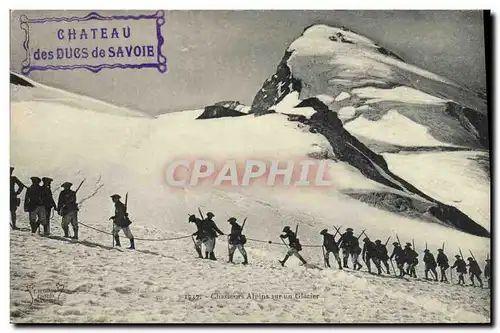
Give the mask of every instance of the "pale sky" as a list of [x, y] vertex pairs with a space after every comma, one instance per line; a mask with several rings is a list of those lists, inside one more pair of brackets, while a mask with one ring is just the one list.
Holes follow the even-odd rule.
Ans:
[[[249, 105], [267, 77], [273, 74], [287, 47], [308, 25], [320, 23], [348, 27], [396, 53], [408, 62], [446, 77], [457, 83], [476, 90], [486, 91], [483, 15], [480, 11], [249, 11], [167, 11], [163, 34], [166, 40], [163, 51], [167, 58], [168, 72], [163, 74], [154, 69], [105, 69], [97, 74], [82, 69], [69, 71], [33, 71], [28, 76], [39, 82], [139, 110], [154, 115], [168, 112], [197, 109], [221, 100], [236, 100]], [[25, 36], [19, 25], [19, 16], [24, 14], [31, 18], [66, 16], [85, 16], [90, 11], [13, 11], [11, 15], [11, 70], [19, 73], [25, 54], [22, 44]], [[116, 11], [98, 11], [103, 15], [124, 14]], [[153, 13], [129, 11], [126, 14]]]

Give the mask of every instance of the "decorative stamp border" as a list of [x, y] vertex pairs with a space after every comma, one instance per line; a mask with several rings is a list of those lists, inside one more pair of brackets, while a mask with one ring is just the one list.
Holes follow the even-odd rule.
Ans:
[[[52, 70], [63, 70], [86, 69], [96, 73], [105, 68], [112, 69], [118, 68], [125, 69], [157, 68], [160, 73], [165, 73], [167, 70], [167, 58], [163, 55], [161, 50], [165, 40], [161, 33], [161, 28], [165, 23], [165, 14], [163, 10], [160, 10], [151, 15], [137, 15], [139, 16], [127, 15], [102, 16], [96, 12], [91, 12], [87, 15], [83, 17], [72, 17], [50, 18], [30, 19], [25, 15], [20, 16], [20, 27], [25, 33], [25, 39], [23, 43], [23, 47], [26, 52], [26, 58], [22, 63], [21, 73], [26, 75], [35, 70], [43, 71]], [[32, 66], [30, 60], [29, 37], [29, 24], [33, 24], [51, 22], [68, 22], [98, 20], [102, 21], [121, 20], [142, 20], [149, 19], [156, 20], [156, 33], [158, 42], [157, 47], [157, 62], [150, 63], [130, 64], [112, 64], [90, 65], [60, 65]]]

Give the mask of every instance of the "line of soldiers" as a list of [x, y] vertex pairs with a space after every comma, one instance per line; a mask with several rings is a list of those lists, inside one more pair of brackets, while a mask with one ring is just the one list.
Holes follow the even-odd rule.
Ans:
[[64, 237], [69, 237], [69, 225], [71, 224], [75, 235], [71, 238], [78, 239], [78, 219], [77, 214], [78, 210], [78, 206], [76, 202], [76, 192], [71, 189], [72, 184], [68, 182], [64, 182], [61, 186], [63, 189], [59, 195], [57, 206], [54, 200], [51, 186], [53, 179], [49, 177], [40, 178], [35, 176], [30, 178], [32, 183], [29, 187], [25, 186], [18, 178], [12, 175], [14, 168], [11, 166], [10, 171], [11, 176], [10, 197], [11, 225], [12, 229], [17, 230], [17, 218], [16, 213], [20, 203], [18, 196], [26, 187], [23, 210], [29, 214], [29, 221], [32, 233], [36, 233], [43, 226], [43, 235], [50, 235], [50, 221], [53, 217], [53, 208], [62, 218], [62, 228], [64, 232]]
[[[217, 226], [213, 218], [215, 216], [212, 212], [208, 212], [205, 219], [198, 219], [194, 214], [190, 214], [188, 221], [194, 223], [198, 230], [192, 234], [196, 252], [198, 253], [199, 258], [206, 259], [217, 260], [215, 256], [215, 247], [217, 235], [225, 235]], [[226, 221], [231, 225], [231, 229], [228, 235], [228, 246], [229, 262], [233, 264], [233, 259], [235, 250], [238, 249], [244, 259], [243, 264], [248, 264], [248, 259], [246, 251], [244, 248], [244, 244], [246, 244], [246, 238], [242, 233], [244, 225], [239, 225], [236, 218], [231, 217]], [[202, 254], [202, 246], [205, 246], [205, 258]]]
[[[351, 257], [354, 270], [359, 270], [363, 266], [357, 261], [360, 253], [370, 273], [372, 272], [371, 263], [375, 265], [378, 275], [382, 274], [382, 263], [384, 266], [386, 274], [390, 274], [389, 262], [395, 261], [399, 272], [399, 278], [408, 275], [417, 279], [416, 268], [418, 264], [418, 254], [412, 247], [412, 243], [406, 243], [403, 250], [399, 242], [393, 242], [393, 250], [391, 256], [388, 255], [387, 244], [390, 238], [383, 244], [378, 238], [374, 243], [367, 235], [363, 240], [364, 244], [362, 250], [359, 244], [359, 238], [364, 234], [364, 230], [358, 237], [354, 236], [352, 228], [347, 228], [337, 241], [335, 239], [336, 235], [341, 233], [336, 227], [336, 234], [330, 234], [327, 229], [323, 229], [320, 233], [323, 237], [323, 246], [325, 250], [325, 263], [327, 267], [331, 267], [329, 261], [329, 253], [333, 253], [337, 262], [339, 269], [348, 268], [348, 258]], [[425, 265], [425, 279], [429, 280], [429, 271], [433, 274], [435, 282], [438, 280], [438, 274], [435, 268], [439, 267], [441, 275], [440, 282], [448, 282], [446, 271], [450, 267], [444, 249], [440, 248], [436, 259], [429, 249], [425, 249], [424, 254], [423, 261]], [[474, 279], [477, 279], [481, 287], [484, 287], [480, 276], [482, 272], [476, 260], [472, 257], [467, 258], [468, 264], [462, 259], [461, 255], [455, 255], [456, 259], [451, 269], [456, 268], [459, 278], [459, 285], [465, 285], [464, 274], [467, 274], [467, 266], [469, 267], [470, 280], [475, 287]], [[485, 273], [489, 289], [491, 277], [490, 258], [486, 259]], [[341, 248], [343, 255], [343, 264], [342, 266], [339, 254]]]
[[[64, 182], [61, 186], [62, 190], [59, 195], [57, 205], [54, 200], [51, 186], [53, 179], [49, 177], [40, 178], [35, 176], [30, 178], [32, 183], [29, 187], [24, 185], [16, 176], [13, 176], [14, 167], [10, 167], [10, 200], [11, 226], [13, 230], [18, 230], [17, 223], [17, 209], [20, 205], [20, 200], [19, 196], [26, 187], [26, 191], [24, 201], [24, 211], [29, 214], [29, 221], [32, 233], [36, 233], [43, 226], [43, 235], [50, 235], [50, 221], [53, 217], [53, 208], [62, 218], [61, 226], [66, 238], [78, 239], [79, 234], [78, 221], [78, 213], [79, 209], [76, 196], [78, 189], [74, 191], [70, 188], [74, 185], [69, 182]], [[134, 238], [128, 226], [132, 223], [128, 217], [126, 205], [121, 202], [119, 194], [113, 194], [111, 198], [115, 206], [115, 215], [109, 218], [114, 221], [113, 234], [116, 246], [121, 246], [118, 233], [121, 229], [130, 240], [130, 245], [129, 249], [135, 249], [135, 245]], [[69, 236], [69, 227], [71, 224], [73, 231], [73, 236]]]

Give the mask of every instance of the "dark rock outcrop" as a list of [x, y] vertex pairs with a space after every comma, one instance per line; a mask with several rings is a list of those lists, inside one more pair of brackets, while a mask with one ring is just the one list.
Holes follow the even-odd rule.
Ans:
[[14, 73], [10, 73], [10, 84], [18, 85], [28, 87], [34, 87], [34, 85], [22, 78]]
[[273, 75], [264, 82], [263, 86], [257, 93], [253, 100], [250, 112], [257, 116], [273, 112], [268, 109], [277, 104], [288, 94], [293, 91], [296, 91], [300, 92], [301, 88], [301, 83], [299, 79], [294, 78], [287, 63], [288, 60], [292, 54], [292, 52], [287, 51], [278, 66], [274, 75]]
[[233, 117], [245, 116], [247, 114], [236, 110], [221, 106], [215, 105], [211, 105], [213, 106], [209, 106], [205, 107], [204, 112], [198, 117], [195, 119], [212, 119], [216, 118]]
[[366, 177], [377, 182], [399, 191], [405, 192], [409, 195], [418, 195], [422, 201], [430, 202], [431, 206], [428, 212], [438, 219], [444, 224], [475, 235], [485, 237], [489, 237], [489, 232], [455, 207], [443, 204], [422, 192], [412, 185], [390, 171], [386, 162], [382, 156], [375, 153], [344, 129], [342, 123], [335, 113], [330, 110], [323, 102], [316, 98], [310, 98], [301, 102], [296, 108], [305, 107], [312, 107], [316, 112], [309, 119], [303, 116], [289, 117], [290, 121], [298, 121], [310, 126], [310, 132], [322, 134], [328, 141], [332, 147], [334, 154], [338, 159], [351, 165], [357, 169]]

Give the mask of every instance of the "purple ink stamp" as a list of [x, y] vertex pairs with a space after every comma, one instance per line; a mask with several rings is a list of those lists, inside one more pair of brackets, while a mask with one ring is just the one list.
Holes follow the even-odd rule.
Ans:
[[165, 12], [160, 10], [153, 14], [147, 15], [119, 15], [103, 16], [96, 12], [91, 12], [86, 16], [78, 17], [28, 18], [25, 14], [20, 17], [20, 24], [25, 36], [23, 47], [26, 52], [26, 57], [22, 64], [22, 73], [26, 75], [34, 71], [86, 69], [96, 73], [105, 68], [113, 69], [118, 68], [129, 69], [155, 68], [161, 73], [165, 73], [167, 69], [167, 58], [161, 53], [164, 40], [161, 29], [165, 22]]

